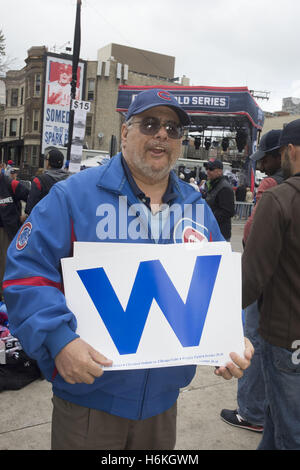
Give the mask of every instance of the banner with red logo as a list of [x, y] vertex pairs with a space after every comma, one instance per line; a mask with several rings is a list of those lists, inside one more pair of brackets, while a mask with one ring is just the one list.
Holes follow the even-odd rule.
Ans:
[[[44, 154], [46, 148], [50, 146], [66, 146], [68, 141], [68, 137], [70, 114], [71, 92], [72, 70], [72, 61], [47, 54], [45, 80], [44, 105], [43, 119], [42, 138], [41, 153]], [[84, 71], [85, 64], [81, 61], [78, 66], [77, 77], [76, 99], [81, 100], [83, 91]]]
[[170, 93], [175, 96], [178, 102], [189, 115], [205, 113], [217, 114], [220, 113], [224, 114], [245, 116], [252, 125], [258, 129], [262, 129], [264, 121], [264, 114], [255, 101], [247, 87], [215, 87], [193, 86], [189, 87], [183, 86], [132, 86], [120, 85], [118, 91], [117, 111], [126, 113], [131, 103], [139, 93], [148, 89], [158, 88], [162, 98], [167, 101]]

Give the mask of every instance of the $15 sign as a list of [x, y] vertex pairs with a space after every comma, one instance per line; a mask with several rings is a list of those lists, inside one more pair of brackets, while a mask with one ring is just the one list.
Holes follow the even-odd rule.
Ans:
[[78, 110], [87, 111], [85, 112], [90, 112], [91, 103], [87, 101], [77, 100], [72, 100], [72, 105], [71, 109], [75, 111]]

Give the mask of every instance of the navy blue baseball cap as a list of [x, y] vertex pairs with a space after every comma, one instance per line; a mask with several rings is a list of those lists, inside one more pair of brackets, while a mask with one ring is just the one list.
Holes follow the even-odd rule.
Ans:
[[174, 95], [170, 93], [166, 90], [158, 89], [149, 89], [138, 94], [130, 105], [127, 112], [126, 117], [126, 122], [134, 115], [139, 114], [151, 108], [159, 106], [167, 106], [173, 109], [177, 114], [180, 120], [180, 123], [185, 126], [190, 124], [190, 117], [185, 111], [178, 103]]
[[290, 143], [294, 145], [300, 145], [300, 118], [289, 123], [283, 128], [280, 141], [280, 145], [282, 146], [286, 146]]
[[281, 134], [282, 130], [271, 130], [262, 136], [259, 145], [258, 150], [250, 156], [250, 159], [256, 161], [261, 160], [265, 155], [267, 153], [280, 148], [281, 146], [280, 142]]
[[211, 161], [210, 161], [206, 164], [206, 168], [211, 171], [212, 171], [216, 169], [223, 169], [223, 165], [222, 161], [215, 159], [217, 160]]

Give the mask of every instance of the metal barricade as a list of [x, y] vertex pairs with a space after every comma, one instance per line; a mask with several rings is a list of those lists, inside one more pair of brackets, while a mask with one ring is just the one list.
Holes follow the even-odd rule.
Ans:
[[235, 214], [233, 218], [235, 220], [247, 220], [250, 215], [251, 215], [252, 209], [254, 205], [253, 203], [241, 202], [235, 202]]

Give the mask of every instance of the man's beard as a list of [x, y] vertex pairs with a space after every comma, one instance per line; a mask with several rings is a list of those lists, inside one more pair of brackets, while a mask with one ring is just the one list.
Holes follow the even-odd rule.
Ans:
[[284, 178], [286, 179], [292, 176], [292, 170], [289, 158], [288, 152], [289, 151], [285, 150], [284, 155], [284, 160], [281, 166], [283, 173]]
[[156, 169], [149, 164], [145, 159], [138, 157], [134, 159], [134, 163], [135, 167], [140, 173], [142, 175], [148, 179], [154, 182], [158, 182], [162, 180], [167, 177], [172, 169], [175, 165], [177, 159], [176, 158], [174, 162], [171, 158], [168, 159], [168, 163], [162, 168], [160, 169]]

